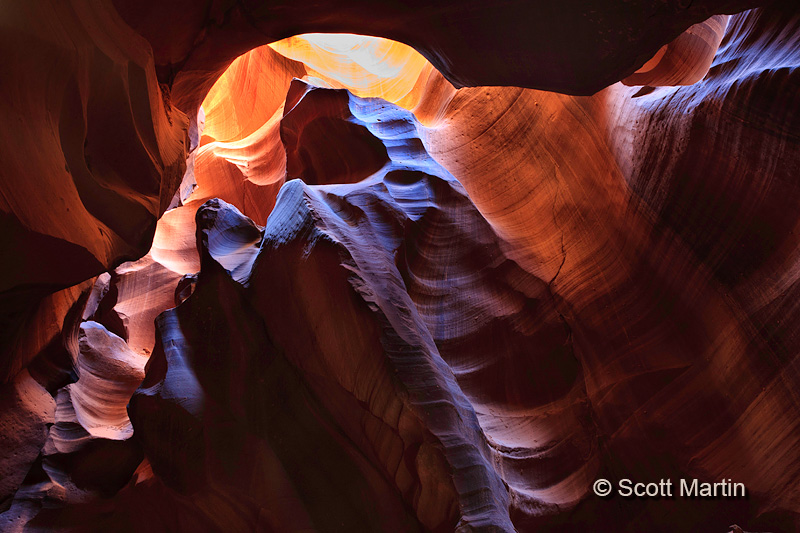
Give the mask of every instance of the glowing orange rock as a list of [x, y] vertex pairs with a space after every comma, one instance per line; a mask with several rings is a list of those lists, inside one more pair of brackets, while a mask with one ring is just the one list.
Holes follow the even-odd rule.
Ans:
[[682, 85], [691, 85], [699, 81], [705, 76], [713, 61], [717, 50], [725, 32], [729, 17], [724, 15], [717, 15], [703, 22], [690, 27], [676, 39], [659, 50], [654, 57], [633, 74], [622, 80], [622, 84], [634, 86], [638, 85], [657, 86]]

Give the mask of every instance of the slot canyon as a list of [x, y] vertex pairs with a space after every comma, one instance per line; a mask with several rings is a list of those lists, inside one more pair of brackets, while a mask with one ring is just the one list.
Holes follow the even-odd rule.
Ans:
[[125, 532], [800, 532], [800, 5], [794, 0], [383, 1], [157, 0], [0, 0], [0, 391], [0, 531]]

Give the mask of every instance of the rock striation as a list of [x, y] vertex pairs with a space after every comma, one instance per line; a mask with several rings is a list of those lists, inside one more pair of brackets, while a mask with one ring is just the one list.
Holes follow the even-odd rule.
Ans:
[[[1, 44], [11, 77], [0, 77], [0, 110], [13, 126], [0, 135], [5, 246], [0, 294], [0, 530], [259, 531], [686, 531], [792, 531], [800, 528], [797, 273], [798, 221], [800, 13], [789, 1], [727, 16], [747, 4], [715, 1], [549, 8], [529, 3], [391, 6], [343, 4], [336, 10], [221, 1], [207, 6], [71, 0], [53, 7], [41, 1], [6, 7]], [[747, 498], [597, 498], [591, 488], [597, 478], [743, 483]], [[412, 45], [359, 36], [300, 36], [250, 50], [254, 46], [301, 31], [367, 31]]]
[[[359, 100], [346, 92], [312, 88], [296, 80], [289, 91], [286, 122], [296, 113], [335, 111], [339, 121], [357, 125], [381, 147], [377, 154], [391, 154], [379, 171], [356, 184], [312, 188], [296, 180], [285, 185], [263, 234], [236, 210], [220, 201], [208, 201], [198, 212], [198, 239], [203, 267], [192, 297], [159, 319], [161, 342], [152, 356], [147, 378], [131, 402], [132, 419], [156, 474], [171, 481], [179, 491], [205, 486], [227, 491], [245, 489], [237, 477], [221, 478], [196, 471], [203, 457], [228, 457], [223, 462], [235, 461], [233, 446], [208, 447], [208, 436], [221, 431], [208, 409], [224, 411], [274, 457], [256, 466], [271, 478], [274, 460], [291, 480], [317, 473], [318, 482], [299, 488], [295, 504], [306, 511], [294, 518], [270, 516], [274, 530], [290, 529], [304, 514], [317, 530], [342, 522], [344, 529], [443, 530], [494, 525], [512, 531], [502, 479], [491, 466], [490, 454], [475, 413], [441, 354], [412, 298], [404, 289], [404, 275], [416, 277], [424, 287], [425, 266], [415, 275], [405, 263], [424, 250], [419, 246], [445, 225], [456, 235], [458, 227], [444, 212], [482, 222], [460, 185], [424, 152], [411, 114], [380, 100]], [[266, 505], [278, 495], [265, 493], [250, 512], [254, 519], [273, 513]], [[306, 144], [305, 148], [345, 153], [352, 141], [345, 138], [346, 145]], [[169, 441], [158, 428], [180, 424], [189, 424]], [[286, 437], [301, 430], [314, 436], [306, 446]], [[347, 317], [347, 333], [328, 319], [332, 314]], [[373, 239], [356, 237], [357, 227], [371, 232]], [[220, 304], [231, 311], [229, 320], [217, 315]], [[484, 221], [484, 239], [497, 240]], [[378, 501], [362, 499], [363, 492], [379, 494]], [[176, 458], [174, 450], [195, 450]], [[386, 286], [395, 288], [388, 295], [380, 292]], [[350, 479], [346, 488], [339, 485], [341, 478]]]
[[[600, 1], [592, 11], [580, 3], [555, 8], [516, 1], [493, 7], [479, 2], [404, 6], [319, 4], [314, 10], [279, 4], [264, 6], [250, 2], [219, 2], [209, 7], [183, 3], [71, 0], [54, 7], [44, 0], [10, 7], [4, 18], [7, 38], [3, 50], [8, 72], [24, 72], [25, 76], [4, 76], [2, 113], [15, 128], [8, 128], [0, 146], [6, 170], [3, 175], [4, 248], [13, 259], [2, 262], [0, 337], [3, 351], [0, 381], [9, 381], [60, 333], [64, 316], [78, 298], [68, 288], [146, 254], [152, 241], [156, 221], [170, 205], [185, 170], [187, 154], [192, 151], [191, 130], [201, 103], [215, 82], [238, 56], [254, 48], [301, 32], [330, 31], [377, 34], [412, 45], [455, 85], [517, 85], [584, 94], [594, 92], [638, 69], [662, 46], [711, 14], [733, 12], [756, 4], [739, 0], [702, 0], [687, 6], [646, 0], [638, 8]], [[257, 109], [268, 108], [248, 104], [237, 111], [246, 130], [261, 122]], [[257, 90], [260, 97], [283, 99], [285, 79]], [[289, 60], [264, 50], [261, 66], [291, 65]], [[57, 325], [37, 335], [19, 334], [52, 321]], [[462, 35], [471, 35], [477, 44], [464, 49]]]
[[148, 253], [158, 217], [166, 210], [183, 174], [186, 157], [185, 139], [188, 121], [183, 113], [172, 107], [160, 88], [146, 41], [126, 25], [109, 3], [73, 2], [38, 2], [11, 5], [4, 7], [2, 53], [4, 58], [0, 110], [6, 124], [0, 143], [4, 171], [0, 176], [3, 247], [0, 289], [0, 383], [6, 383], [59, 334], [64, 317], [81, 292], [67, 289], [122, 263]]

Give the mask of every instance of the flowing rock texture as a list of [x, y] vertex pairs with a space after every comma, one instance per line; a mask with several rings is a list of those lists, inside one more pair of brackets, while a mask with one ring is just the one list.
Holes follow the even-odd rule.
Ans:
[[[793, 2], [698, 1], [386, 3], [145, 2], [69, 0], [2, 5], [0, 111], [7, 126], [0, 135], [0, 208], [4, 216], [0, 300], [0, 531], [800, 531], [800, 267], [800, 12]], [[742, 482], [745, 498], [599, 498], [591, 487], [598, 480]], [[311, 34], [302, 32], [353, 32], [390, 38]]]

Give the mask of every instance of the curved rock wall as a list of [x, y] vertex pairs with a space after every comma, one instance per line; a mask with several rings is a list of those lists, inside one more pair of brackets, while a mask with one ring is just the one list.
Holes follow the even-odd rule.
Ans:
[[[24, 68], [16, 43], [25, 44], [37, 66], [14, 84], [2, 81], [6, 116], [28, 119], [2, 136], [7, 249], [2, 306], [1, 440], [14, 452], [0, 459], [2, 527], [157, 530], [435, 530], [722, 530], [734, 522], [750, 530], [792, 531], [799, 525], [797, 364], [795, 179], [800, 163], [797, 116], [800, 19], [795, 6], [783, 3], [686, 27], [734, 5], [656, 7], [659, 29], [606, 5], [577, 23], [572, 10], [542, 15], [551, 25], [520, 47], [520, 27], [539, 6], [510, 3], [489, 15], [482, 6], [440, 7], [453, 29], [425, 33], [427, 21], [379, 6], [369, 27], [412, 44], [442, 72], [404, 45], [365, 38], [358, 49], [302, 36], [233, 56], [282, 33], [287, 19], [302, 21], [291, 29], [353, 31], [368, 23], [348, 5], [324, 21], [279, 5], [212, 4], [202, 14], [178, 2], [160, 6], [75, 2], [48, 9], [36, 3], [8, 8], [8, 65]], [[735, 480], [748, 486], [747, 499], [687, 500], [596, 498], [590, 488], [596, 478]], [[585, 93], [629, 74], [652, 56], [652, 60], [623, 81], [586, 98], [513, 87], [453, 88], [489, 80]], [[496, 45], [468, 58], [455, 39], [475, 18], [495, 30], [468, 34]], [[563, 49], [566, 23], [575, 51], [598, 39], [592, 28], [604, 27], [609, 38], [578, 59]], [[42, 181], [20, 180], [21, 168]], [[39, 158], [27, 147], [38, 138]], [[152, 353], [142, 385], [142, 363]], [[404, 64], [400, 78], [386, 73]]]

